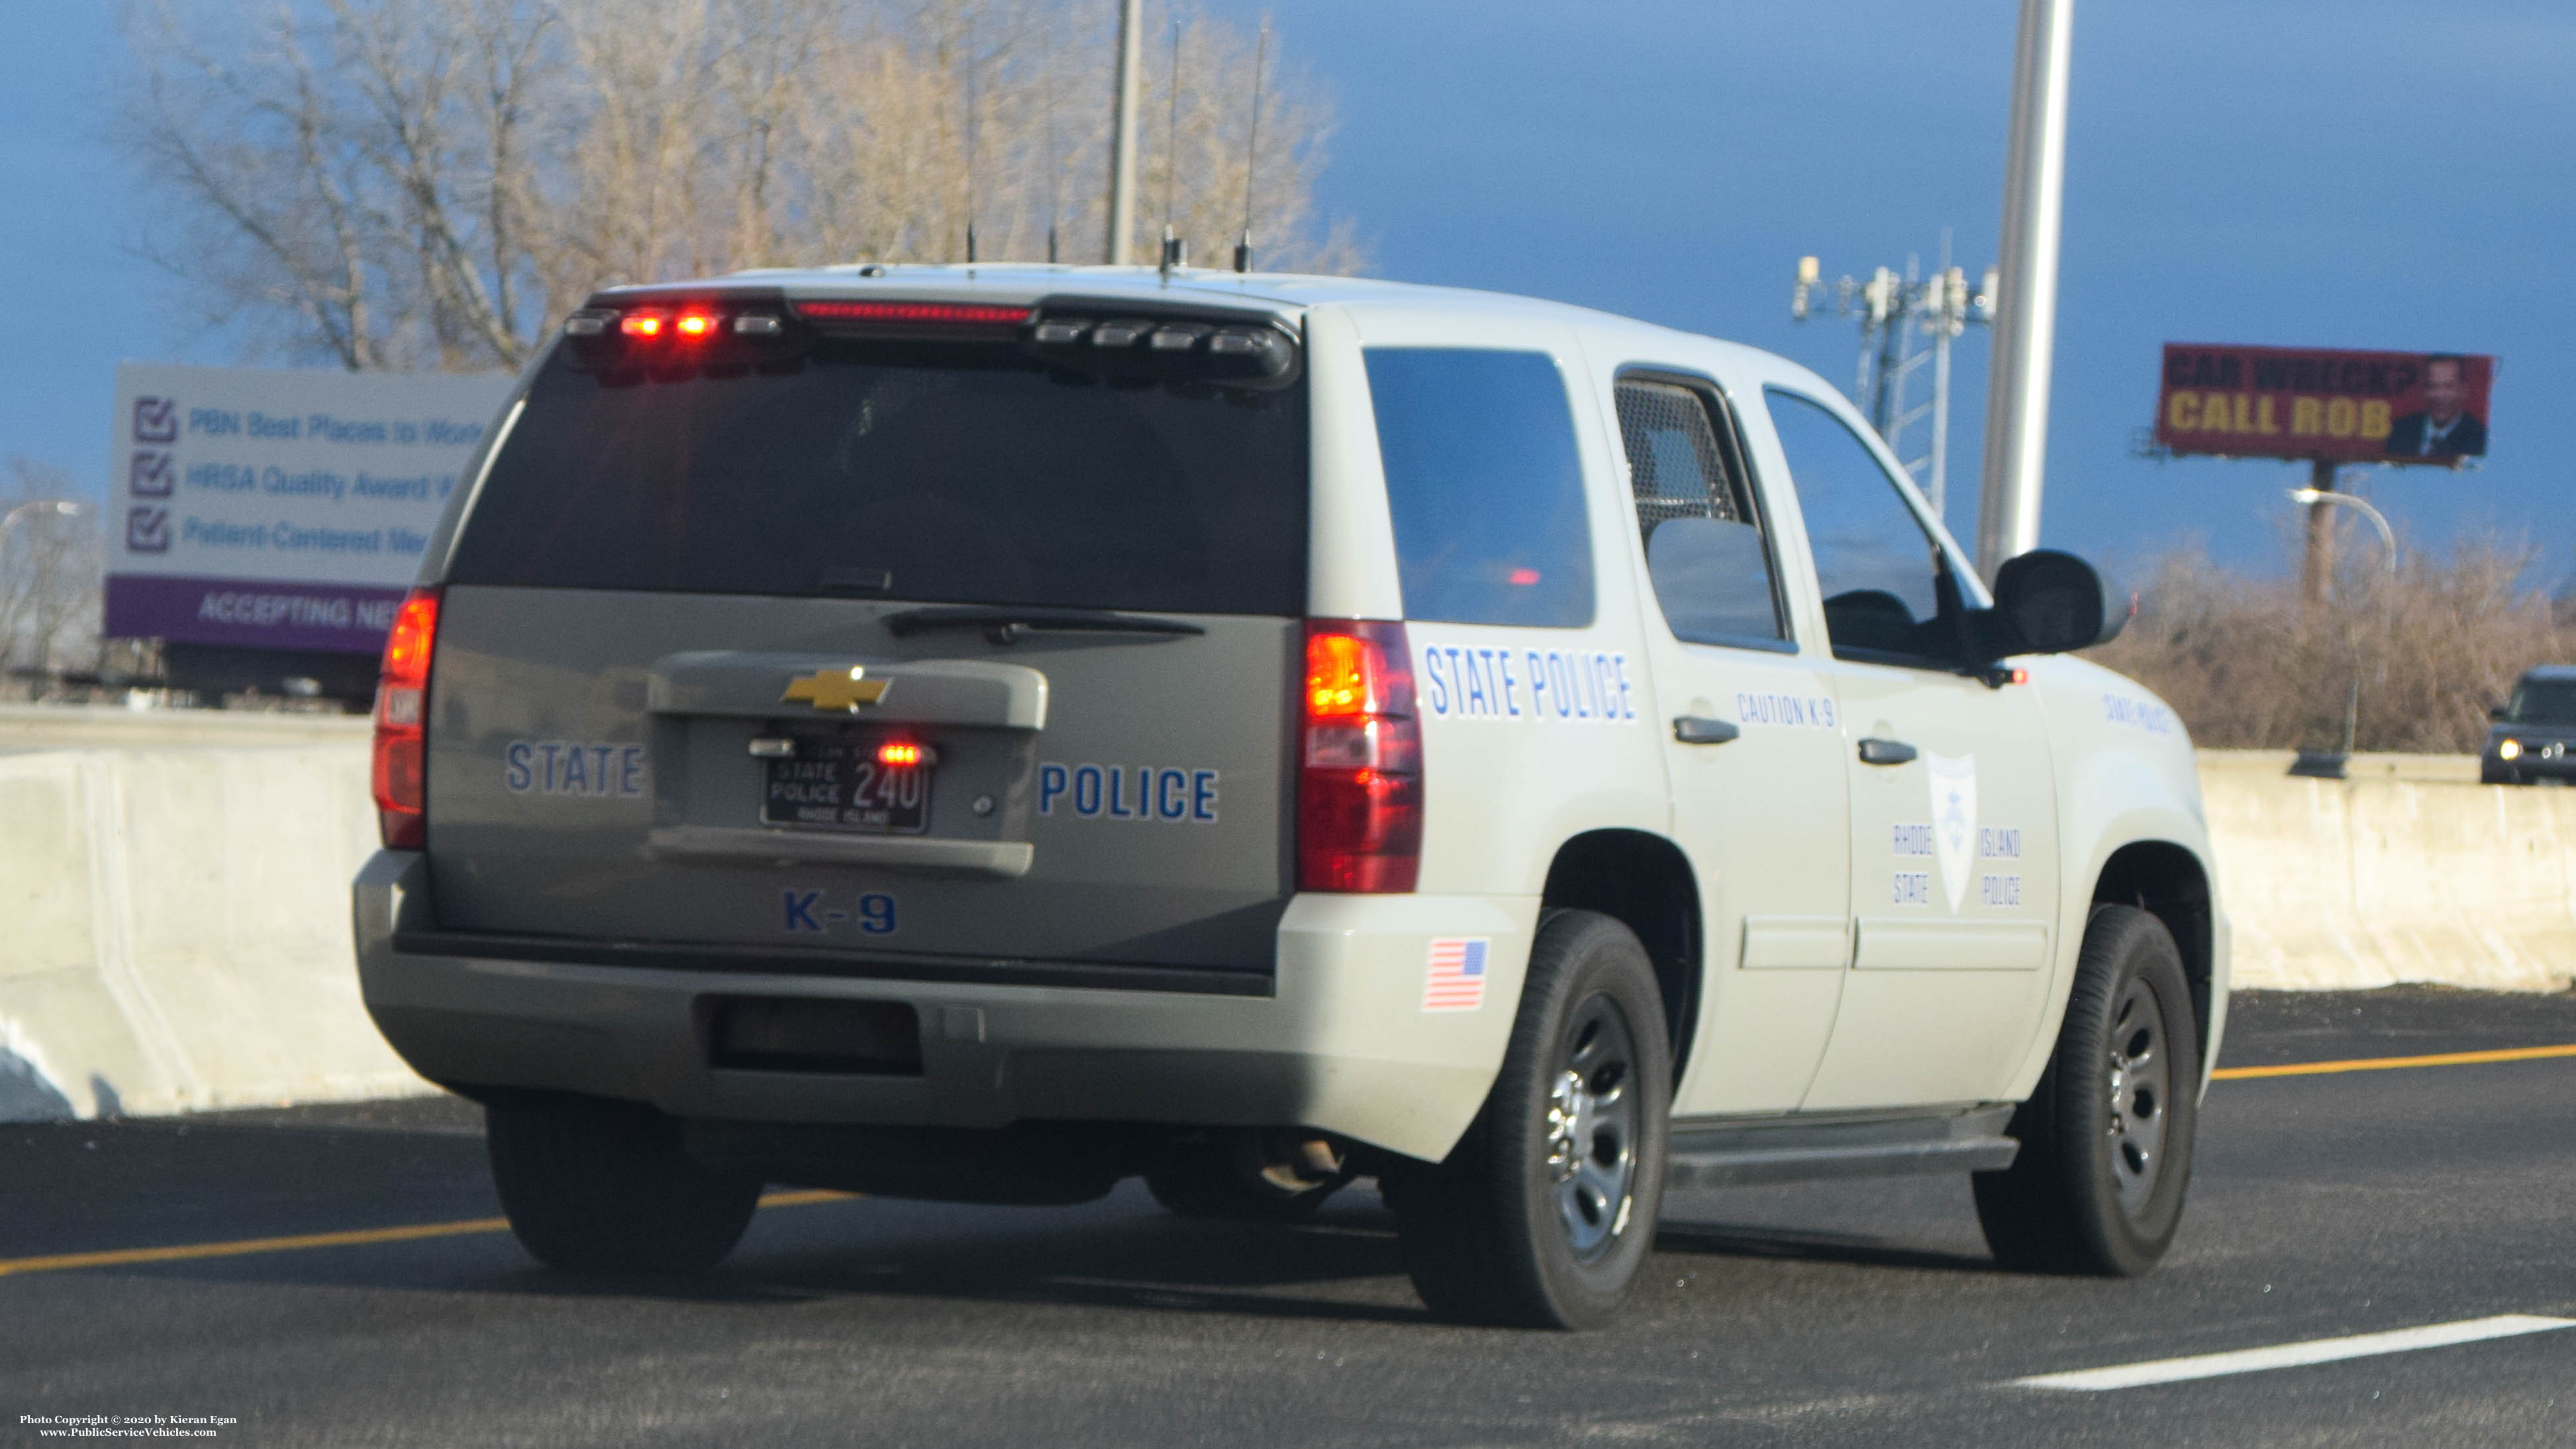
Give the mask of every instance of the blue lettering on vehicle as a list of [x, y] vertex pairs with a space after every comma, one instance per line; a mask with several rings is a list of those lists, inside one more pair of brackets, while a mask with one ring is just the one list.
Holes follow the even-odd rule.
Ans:
[[640, 798], [647, 792], [645, 746], [613, 742], [512, 740], [504, 746], [502, 782], [508, 793], [581, 798]]
[[1797, 728], [1837, 728], [1838, 722], [1833, 700], [1828, 697], [1813, 697], [1771, 693], [1739, 692], [1736, 697], [1737, 717], [1741, 724]]
[[782, 930], [794, 934], [828, 934], [833, 928], [855, 921], [858, 931], [873, 935], [893, 934], [897, 929], [897, 909], [894, 896], [874, 892], [857, 895], [850, 909], [827, 908], [825, 890], [789, 888], [781, 891]]
[[2022, 853], [2020, 827], [1981, 827], [1978, 832], [1978, 855], [1983, 858], [2004, 859], [2019, 859]]
[[1425, 643], [1420, 650], [1421, 705], [1429, 718], [1508, 721], [1589, 721], [1620, 723], [1636, 720], [1635, 686], [1624, 651], [1467, 646]]
[[2102, 697], [2105, 721], [2113, 725], [2138, 730], [2151, 735], [2168, 736], [2174, 732], [2174, 722], [2170, 711], [2158, 703], [2105, 693]]
[[1042, 762], [1038, 768], [1038, 816], [1059, 816], [1069, 799], [1070, 813], [1078, 817], [1162, 822], [1217, 823], [1221, 772], [1211, 769]]

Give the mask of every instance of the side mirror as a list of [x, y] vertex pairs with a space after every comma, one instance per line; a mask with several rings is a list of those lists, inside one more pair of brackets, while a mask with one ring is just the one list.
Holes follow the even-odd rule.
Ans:
[[2508, 722], [2510, 710], [2508, 705], [2499, 704], [2491, 706], [2487, 712], [2487, 716], [2491, 722]]
[[1992, 659], [2016, 654], [2065, 652], [2099, 645], [2115, 638], [2135, 611], [2135, 598], [2115, 591], [2090, 564], [2073, 555], [2053, 550], [2035, 550], [2010, 559], [2000, 567], [1994, 589], [1995, 602], [1983, 621], [1982, 641]]

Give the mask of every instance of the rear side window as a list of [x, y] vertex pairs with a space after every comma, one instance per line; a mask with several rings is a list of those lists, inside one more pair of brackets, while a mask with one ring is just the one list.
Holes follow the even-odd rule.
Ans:
[[1304, 384], [1263, 392], [1069, 377], [1009, 344], [824, 340], [802, 357], [752, 368], [604, 372], [582, 369], [561, 353], [542, 370], [469, 518], [450, 573], [452, 583], [768, 595], [840, 593], [908, 600], [1291, 616], [1304, 613], [1308, 447]]
[[1615, 386], [1616, 405], [1651, 582], [1669, 628], [1676, 638], [1693, 642], [1776, 647], [1788, 638], [1766, 542], [1737, 434], [1721, 400], [1697, 387], [1648, 378], [1624, 377]]
[[1567, 390], [1555, 361], [1545, 353], [1464, 349], [1369, 349], [1366, 358], [1397, 549], [1406, 617], [1426, 621], [1554, 627], [1587, 626], [1594, 614], [1594, 583], [1579, 456]]

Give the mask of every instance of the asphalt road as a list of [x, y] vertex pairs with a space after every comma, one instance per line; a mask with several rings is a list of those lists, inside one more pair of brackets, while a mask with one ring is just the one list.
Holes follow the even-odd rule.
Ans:
[[[1963, 1178], [1721, 1191], [1677, 1195], [1645, 1283], [1619, 1325], [1587, 1336], [1454, 1329], [1428, 1320], [1398, 1270], [1387, 1215], [1360, 1189], [1302, 1230], [1200, 1224], [1165, 1217], [1134, 1185], [1087, 1209], [987, 1209], [848, 1199], [769, 1208], [723, 1271], [689, 1288], [574, 1282], [539, 1269], [498, 1231], [474, 1109], [443, 1101], [157, 1121], [0, 1128], [0, 1445], [40, 1442], [26, 1415], [222, 1415], [216, 1443], [302, 1445], [1447, 1445], [1604, 1443], [1796, 1445], [2561, 1445], [2576, 1441], [2576, 1329], [2101, 1393], [2015, 1387], [2028, 1376], [2517, 1314], [2576, 1318], [2576, 1057], [2220, 1082], [2204, 1106], [2198, 1176], [2182, 1237], [2162, 1270], [2129, 1283], [1999, 1273], [1982, 1250]], [[2576, 999], [2408, 992], [2239, 997], [2228, 1067], [2576, 1043]], [[453, 1225], [436, 1236], [81, 1267], [29, 1264], [33, 1257], [421, 1225]]]

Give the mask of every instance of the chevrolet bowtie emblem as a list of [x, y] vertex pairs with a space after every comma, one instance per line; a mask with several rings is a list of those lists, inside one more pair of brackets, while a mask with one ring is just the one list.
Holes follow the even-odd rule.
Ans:
[[853, 665], [845, 670], [827, 669], [793, 679], [782, 697], [782, 702], [808, 702], [817, 710], [840, 710], [855, 712], [863, 705], [878, 704], [890, 686], [890, 680], [864, 678], [865, 667]]

